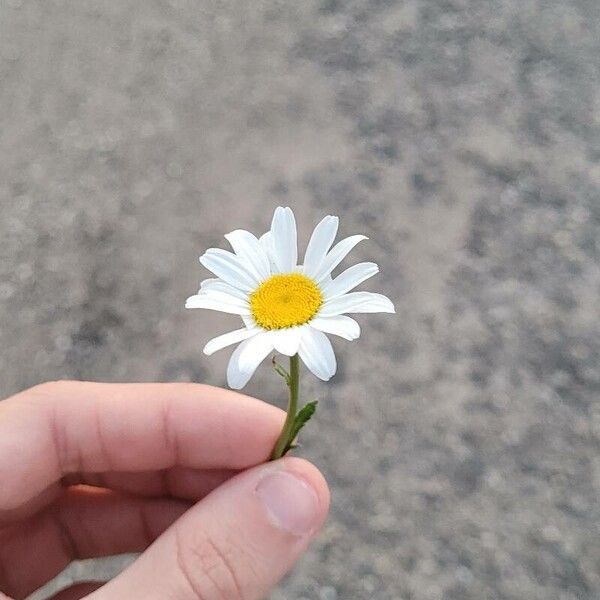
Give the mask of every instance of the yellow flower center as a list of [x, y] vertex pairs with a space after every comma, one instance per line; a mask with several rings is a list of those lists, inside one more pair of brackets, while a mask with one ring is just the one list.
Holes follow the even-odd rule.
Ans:
[[316, 283], [306, 276], [299, 273], [275, 274], [261, 284], [250, 296], [250, 305], [253, 316], [257, 324], [267, 330], [287, 328], [303, 324], [307, 322], [317, 313], [323, 302], [322, 294]]

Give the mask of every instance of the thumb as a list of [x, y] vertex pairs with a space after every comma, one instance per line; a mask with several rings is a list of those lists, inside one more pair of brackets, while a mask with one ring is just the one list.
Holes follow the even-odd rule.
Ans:
[[142, 599], [149, 600], [257, 600], [265, 597], [272, 588], [285, 574], [304, 551], [324, 520], [329, 505], [329, 493], [323, 477], [315, 467], [302, 459], [288, 458], [272, 463], [268, 463], [241, 473], [220, 487], [191, 509], [172, 526], [131, 566], [119, 576], [89, 596], [90, 600]]

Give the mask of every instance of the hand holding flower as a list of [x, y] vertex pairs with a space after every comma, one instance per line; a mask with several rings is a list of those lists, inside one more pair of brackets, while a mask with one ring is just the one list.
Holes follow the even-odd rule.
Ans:
[[[306, 461], [291, 458], [265, 464], [285, 417], [278, 408], [233, 392], [196, 384], [109, 384], [74, 382], [53, 382], [34, 387], [0, 403], [0, 600], [22, 600], [64, 569], [71, 561], [128, 552], [143, 552], [138, 560], [108, 584], [86, 583], [61, 591], [53, 600], [118, 600], [140, 598], [147, 600], [221, 600], [225, 598], [263, 599], [303, 552], [325, 518], [329, 501], [327, 487], [320, 473]], [[243, 438], [243, 447], [230, 442]]]

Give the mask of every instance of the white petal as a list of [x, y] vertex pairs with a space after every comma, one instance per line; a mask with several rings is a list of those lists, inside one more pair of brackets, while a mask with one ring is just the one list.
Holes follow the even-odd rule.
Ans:
[[239, 299], [220, 292], [207, 292], [191, 296], [186, 301], [185, 308], [203, 308], [233, 314], [250, 316], [251, 312], [248, 303]]
[[206, 355], [210, 355], [219, 350], [231, 345], [242, 341], [259, 333], [261, 329], [255, 328], [250, 329], [245, 327], [243, 328], [229, 332], [214, 338], [207, 343], [203, 350]]
[[319, 378], [325, 381], [329, 380], [335, 373], [337, 368], [336, 359], [331, 343], [325, 334], [320, 331], [308, 327], [301, 339], [298, 354], [311, 372]]
[[200, 285], [200, 292], [210, 292], [215, 291], [225, 293], [235, 297], [241, 300], [248, 300], [249, 294], [232, 286], [218, 278], [211, 278], [202, 281]]
[[260, 244], [269, 259], [270, 273], [277, 273], [278, 271], [275, 261], [272, 240], [272, 236], [269, 230], [258, 239]]
[[320, 265], [314, 278], [318, 282], [322, 281], [326, 276], [330, 274], [333, 270], [360, 241], [368, 239], [365, 235], [354, 235], [342, 240], [335, 245], [327, 255]]
[[244, 387], [250, 378], [252, 374], [242, 373], [239, 367], [239, 356], [244, 346], [249, 340], [245, 340], [235, 348], [230, 358], [227, 369], [227, 381], [229, 386], [233, 389], [240, 389]]
[[379, 269], [375, 263], [369, 262], [364, 262], [355, 265], [347, 269], [334, 279], [328, 284], [322, 286], [322, 293], [326, 299], [342, 295], [354, 288], [367, 279], [378, 273]]
[[307, 247], [304, 259], [304, 273], [310, 277], [312, 277], [317, 274], [319, 267], [332, 245], [337, 233], [339, 221], [338, 217], [334, 216], [328, 215], [316, 226], [312, 234]]
[[246, 262], [247, 267], [253, 272], [259, 280], [263, 280], [270, 276], [270, 268], [269, 259], [258, 239], [250, 232], [243, 230], [236, 230], [224, 236], [231, 245], [236, 255]]
[[279, 273], [284, 273], [292, 272], [297, 267], [297, 232], [295, 219], [292, 210], [288, 207], [277, 207], [274, 214], [271, 227], [271, 235], [273, 251], [273, 256]]
[[342, 315], [326, 317], [316, 317], [310, 321], [310, 326], [323, 332], [339, 336], [350, 341], [357, 339], [360, 335], [360, 326], [355, 320], [350, 317]]
[[380, 312], [389, 313], [396, 313], [393, 304], [386, 296], [381, 294], [368, 292], [352, 292], [347, 294], [334, 298], [325, 302], [319, 313], [320, 317], [340, 315], [346, 313], [376, 313]]
[[256, 288], [259, 283], [258, 279], [248, 271], [235, 254], [221, 249], [211, 248], [199, 259], [202, 265], [214, 273], [218, 277], [236, 288], [249, 292]]
[[240, 389], [244, 387], [251, 377], [260, 363], [274, 349], [268, 337], [264, 332], [244, 341], [236, 348], [231, 357], [228, 365], [227, 374], [228, 385], [234, 389]]
[[252, 328], [256, 326], [256, 322], [251, 314], [249, 315], [242, 315], [241, 317], [244, 324], [247, 328]]
[[321, 281], [320, 279], [319, 285], [321, 289], [322, 290], [333, 281], [333, 277], [332, 279], [331, 275], [326, 275]]
[[272, 352], [274, 348], [272, 340], [268, 332], [262, 331], [260, 334], [248, 340], [248, 343], [245, 348], [240, 354], [239, 361], [240, 369], [245, 370], [250, 369], [255, 370], [257, 365], [265, 358], [268, 353]]
[[297, 353], [302, 335], [306, 327], [294, 327], [285, 329], [270, 331], [273, 345], [276, 351], [287, 356], [292, 356]]

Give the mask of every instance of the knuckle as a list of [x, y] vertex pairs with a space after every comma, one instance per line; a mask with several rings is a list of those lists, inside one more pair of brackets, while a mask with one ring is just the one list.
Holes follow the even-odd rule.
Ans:
[[245, 600], [246, 596], [240, 583], [235, 562], [235, 552], [232, 546], [226, 547], [221, 543], [216, 542], [204, 533], [191, 539], [183, 535], [179, 528], [175, 528], [175, 532], [177, 547], [176, 554], [179, 571], [187, 586], [192, 592], [197, 600]]
[[59, 400], [65, 395], [74, 382], [63, 380], [44, 382], [33, 387], [26, 391], [24, 398], [29, 402], [29, 406], [43, 416], [51, 437], [52, 448], [60, 471], [64, 474], [80, 471], [82, 466], [80, 453], [75, 445], [71, 443], [62, 419]]

